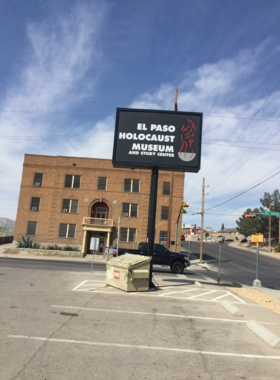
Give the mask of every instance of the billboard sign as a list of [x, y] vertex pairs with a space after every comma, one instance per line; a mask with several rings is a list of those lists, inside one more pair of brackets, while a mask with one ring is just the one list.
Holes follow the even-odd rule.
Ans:
[[148, 110], [117, 108], [113, 155], [112, 163], [114, 167], [146, 168], [157, 167], [162, 170], [173, 170], [187, 172], [197, 172], [200, 170], [201, 152], [202, 128], [202, 113]]

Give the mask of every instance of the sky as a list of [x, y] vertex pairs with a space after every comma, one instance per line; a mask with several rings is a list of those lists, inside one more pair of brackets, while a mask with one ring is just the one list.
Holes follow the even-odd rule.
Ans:
[[280, 34], [279, 22], [280, 4], [277, 0], [132, 0], [11, 0], [0, 2], [0, 180], [0, 216], [15, 220], [19, 195], [24, 153], [112, 159], [116, 107], [164, 110], [174, 110], [174, 93], [178, 87], [178, 111], [203, 112], [203, 125], [201, 167], [199, 173], [185, 173], [184, 200], [191, 205], [183, 219], [184, 223], [201, 225], [202, 182], [205, 177], [205, 213], [204, 226], [219, 230], [223, 223], [225, 228], [236, 227], [236, 221], [247, 208], [259, 207], [264, 193], [279, 189], [280, 169]]

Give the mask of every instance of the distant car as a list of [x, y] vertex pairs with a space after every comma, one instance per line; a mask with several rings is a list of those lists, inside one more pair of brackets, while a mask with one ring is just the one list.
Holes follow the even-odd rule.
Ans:
[[234, 242], [234, 239], [225, 239], [225, 242]]
[[181, 240], [184, 241], [185, 241], [185, 236], [183, 235], [181, 235]]
[[249, 241], [245, 238], [241, 240], [240, 243], [245, 243]]

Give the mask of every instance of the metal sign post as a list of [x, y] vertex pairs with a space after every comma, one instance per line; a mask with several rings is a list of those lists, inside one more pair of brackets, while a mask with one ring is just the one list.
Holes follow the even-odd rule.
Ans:
[[256, 243], [257, 248], [256, 251], [256, 278], [253, 282], [253, 286], [257, 287], [261, 287], [261, 282], [259, 279], [259, 243], [263, 243], [264, 239], [264, 238], [263, 234], [259, 233], [260, 234], [255, 234], [251, 236], [251, 239], [252, 243]]
[[259, 279], [259, 245], [257, 242], [256, 246], [257, 244], [256, 251], [256, 278], [253, 282], [253, 286], [257, 287], [261, 287], [261, 281]]
[[217, 240], [219, 243], [219, 263], [218, 272], [218, 276], [217, 281], [219, 285], [220, 282], [220, 276], [221, 260], [221, 247], [224, 241], [223, 237], [222, 236], [218, 236], [217, 239]]
[[187, 245], [189, 245], [188, 252], [188, 259], [190, 263], [190, 251], [191, 243], [189, 240], [189, 244]]
[[92, 262], [91, 267], [91, 273], [93, 270], [94, 255], [94, 251], [95, 252], [98, 250], [99, 246], [99, 238], [91, 238], [90, 245], [90, 250], [93, 250]]

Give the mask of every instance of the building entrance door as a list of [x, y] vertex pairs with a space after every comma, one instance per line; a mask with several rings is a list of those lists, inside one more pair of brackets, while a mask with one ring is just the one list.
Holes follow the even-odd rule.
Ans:
[[105, 239], [104, 237], [100, 237], [99, 240], [99, 253], [103, 253], [104, 251], [104, 243]]

